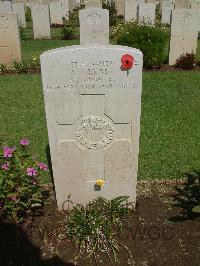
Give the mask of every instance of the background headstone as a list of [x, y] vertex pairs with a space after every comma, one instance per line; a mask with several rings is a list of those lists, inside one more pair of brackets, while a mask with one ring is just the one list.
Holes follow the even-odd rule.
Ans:
[[180, 55], [193, 52], [196, 53], [197, 44], [198, 32], [196, 22], [195, 24], [196, 18], [196, 12], [191, 9], [176, 9], [172, 11], [171, 33], [170, 43], [169, 60], [169, 65], [173, 65], [177, 62], [176, 61]]
[[172, 11], [174, 8], [174, 1], [172, 0], [164, 0], [166, 1], [162, 1], [162, 5], [161, 18], [161, 23], [170, 25], [171, 21], [171, 15]]
[[191, 0], [175, 0], [175, 8], [178, 9], [182, 9], [187, 8], [185, 9], [190, 9], [191, 4], [190, 1]]
[[9, 66], [13, 64], [15, 62], [13, 61], [20, 62], [21, 60], [21, 45], [20, 38], [18, 21], [17, 14], [13, 13], [1, 13], [0, 16], [0, 64], [5, 64]]
[[139, 4], [139, 11], [138, 16], [139, 20], [141, 23], [144, 22], [147, 24], [154, 24], [155, 20], [155, 16], [156, 4], [150, 3], [142, 3], [144, 4]]
[[69, 20], [69, 0], [61, 0], [61, 4], [63, 12], [62, 15], [65, 19], [65, 20]]
[[19, 26], [24, 27], [22, 28], [26, 28], [26, 24], [25, 11], [25, 7], [24, 3], [14, 3], [13, 2], [12, 7], [13, 12], [17, 14], [18, 16]]
[[117, 12], [117, 16], [123, 16], [124, 18], [125, 14], [125, 0], [116, 0], [116, 6]]
[[88, 0], [85, 5], [85, 8], [94, 8], [95, 7], [102, 8], [102, 3], [98, 0]]
[[50, 27], [49, 13], [49, 9], [48, 5], [35, 5], [35, 4], [31, 6], [31, 12], [33, 24], [34, 39], [49, 39], [51, 38]]
[[61, 3], [60, 1], [55, 1], [57, 2], [50, 2], [50, 16], [51, 24], [57, 24], [62, 25], [63, 23], [63, 17], [62, 19], [63, 12], [62, 8]]
[[[138, 162], [140, 126], [142, 75], [142, 53], [136, 49], [120, 46], [111, 46], [93, 46], [85, 47], [81, 46], [67, 47], [44, 53], [41, 57], [41, 63], [43, 86], [50, 147], [58, 209], [66, 209], [70, 200], [70, 205], [78, 203], [85, 204], [99, 196], [109, 199], [123, 195], [130, 195], [130, 202], [136, 203], [136, 189]], [[134, 66], [129, 72], [121, 70], [121, 57], [127, 54], [134, 56]], [[99, 190], [95, 185], [97, 179], [105, 179], [105, 185]]]
[[138, 3], [134, 0], [125, 0], [125, 21], [131, 21], [129, 20], [135, 19], [135, 20], [137, 19]]
[[80, 44], [82, 45], [97, 44], [108, 44], [109, 42], [109, 11], [105, 9], [99, 8], [87, 8], [79, 11], [80, 29]]
[[12, 12], [12, 6], [10, 1], [3, 1], [1, 2], [0, 3], [0, 13], [3, 13]]

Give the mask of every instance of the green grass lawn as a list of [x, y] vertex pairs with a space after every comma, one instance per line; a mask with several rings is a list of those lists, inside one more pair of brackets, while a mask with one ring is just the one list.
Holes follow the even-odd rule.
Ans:
[[[199, 142], [200, 136], [199, 124], [200, 110], [200, 92], [199, 88], [200, 72], [145, 72], [143, 78], [142, 111], [139, 168], [139, 179], [152, 178], [173, 178], [178, 177], [181, 173], [190, 171], [193, 169], [200, 169], [200, 159], [199, 154], [200, 146]], [[40, 160], [46, 160], [46, 156], [45, 152], [48, 141], [42, 91], [41, 78], [39, 74], [32, 75], [0, 76], [0, 93], [1, 97], [0, 114], [0, 139], [3, 144], [15, 144], [23, 137], [27, 137], [31, 140], [33, 152], [39, 155]]]

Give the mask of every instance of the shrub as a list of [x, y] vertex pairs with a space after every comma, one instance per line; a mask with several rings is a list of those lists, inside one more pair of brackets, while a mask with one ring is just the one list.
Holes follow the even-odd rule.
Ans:
[[119, 244], [115, 237], [116, 235], [116, 229], [122, 229], [123, 221], [127, 218], [128, 210], [126, 203], [128, 197], [122, 196], [109, 201], [101, 197], [89, 203], [87, 207], [80, 205], [75, 206], [71, 211], [67, 220], [67, 234], [68, 238], [73, 240], [75, 244], [79, 249], [79, 255], [84, 253], [89, 256], [93, 255], [96, 260], [98, 252], [104, 252], [111, 260], [116, 262], [117, 257], [117, 252], [119, 248]]
[[200, 214], [199, 208], [200, 204], [200, 172], [194, 171], [194, 172], [186, 174], [186, 180], [183, 186], [184, 187], [175, 187], [176, 191], [176, 195], [173, 195], [174, 201], [174, 206], [181, 208], [182, 212], [182, 215], [187, 218], [194, 217]]
[[188, 53], [181, 55], [176, 61], [175, 67], [176, 67], [184, 69], [193, 69], [195, 65], [195, 54], [193, 53]]
[[142, 51], [144, 58], [144, 66], [148, 68], [156, 67], [160, 67], [163, 62], [164, 62], [165, 58], [165, 48], [168, 37], [166, 30], [160, 26], [156, 27], [144, 24], [140, 24], [136, 21], [131, 21], [124, 24], [121, 24], [117, 27], [113, 29], [114, 36], [116, 40], [117, 44], [123, 45], [136, 48]]
[[66, 40], [70, 40], [75, 38], [75, 36], [74, 29], [71, 27], [69, 27], [65, 25], [63, 28], [63, 33], [65, 41]]
[[40, 184], [39, 179], [41, 177], [45, 174], [44, 171], [47, 171], [47, 167], [45, 164], [36, 162], [31, 156], [28, 151], [29, 141], [28, 139], [22, 139], [20, 142], [20, 146], [18, 150], [16, 147], [9, 147], [5, 146], [1, 149], [0, 154], [0, 214], [2, 218], [6, 218], [13, 222], [23, 222], [26, 218], [30, 218], [36, 208], [40, 207], [44, 202], [44, 197], [42, 187]]

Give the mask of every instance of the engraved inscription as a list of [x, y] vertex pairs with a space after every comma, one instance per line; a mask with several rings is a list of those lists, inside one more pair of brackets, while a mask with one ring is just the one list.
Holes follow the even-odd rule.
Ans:
[[88, 149], [103, 149], [107, 147], [112, 141], [114, 138], [115, 129], [114, 131], [114, 125], [112, 121], [106, 117], [102, 117], [94, 115], [90, 115], [88, 116], [83, 116], [77, 120], [76, 124], [75, 125], [75, 134], [77, 142], [82, 146]]

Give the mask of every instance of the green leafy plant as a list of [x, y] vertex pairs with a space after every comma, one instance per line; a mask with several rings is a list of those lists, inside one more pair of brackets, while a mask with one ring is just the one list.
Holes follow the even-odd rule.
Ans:
[[176, 67], [184, 69], [193, 69], [195, 66], [196, 61], [195, 58], [195, 54], [193, 53], [188, 53], [181, 55], [176, 61], [175, 67]]
[[20, 63], [16, 61], [15, 61], [13, 65], [13, 70], [17, 73], [28, 73], [28, 65], [24, 63]]
[[71, 40], [75, 38], [75, 33], [73, 28], [69, 26], [65, 25], [62, 30], [63, 30], [64, 39], [67, 40]]
[[28, 149], [29, 145], [29, 139], [22, 139], [20, 142], [20, 148], [4, 146], [0, 151], [0, 213], [1, 217], [17, 223], [22, 222], [26, 219], [30, 217], [33, 213], [35, 209], [42, 206], [44, 202], [44, 196], [42, 187], [39, 181], [40, 178], [45, 175], [45, 171], [47, 171], [47, 167], [44, 163], [40, 163], [34, 160], [29, 153]]
[[157, 68], [161, 66], [165, 60], [165, 49], [167, 42], [168, 36], [167, 32], [165, 28], [159, 25], [153, 26], [147, 25], [143, 22], [142, 24], [137, 21], [132, 21], [122, 24], [120, 24], [116, 27], [113, 28], [113, 34], [117, 44], [133, 47], [141, 50], [144, 56], [144, 67], [149, 68], [155, 67]]
[[1, 74], [5, 74], [8, 70], [7, 66], [4, 64], [0, 64], [0, 72]]
[[186, 180], [183, 187], [176, 187], [176, 193], [177, 194], [173, 195], [174, 201], [174, 206], [181, 208], [182, 212], [182, 215], [187, 218], [195, 216], [195, 214], [199, 215], [200, 211], [200, 207], [199, 209], [200, 203], [200, 172], [194, 171], [194, 172], [186, 174]]
[[101, 197], [98, 198], [89, 203], [87, 207], [80, 205], [75, 206], [71, 211], [67, 220], [67, 234], [68, 238], [73, 240], [75, 244], [79, 249], [79, 255], [83, 254], [83, 253], [90, 257], [93, 256], [96, 260], [98, 253], [102, 252], [108, 256], [112, 262], [117, 260], [117, 253], [119, 250], [120, 243], [117, 241], [116, 236], [119, 229], [122, 229], [123, 225], [123, 222], [126, 218], [128, 213], [128, 209], [126, 204], [128, 197], [122, 196], [109, 201]]

